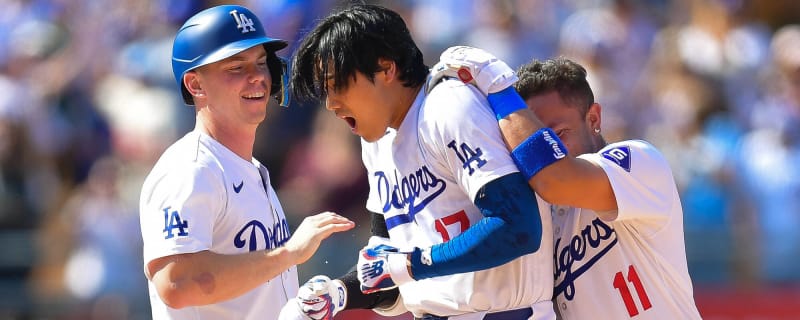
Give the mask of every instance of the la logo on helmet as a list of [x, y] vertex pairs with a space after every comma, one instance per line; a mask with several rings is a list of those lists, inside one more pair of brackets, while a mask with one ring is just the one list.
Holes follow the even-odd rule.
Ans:
[[237, 24], [237, 29], [240, 29], [243, 34], [251, 31], [255, 31], [253, 20], [249, 18], [243, 13], [239, 14], [236, 9], [229, 12], [235, 20]]

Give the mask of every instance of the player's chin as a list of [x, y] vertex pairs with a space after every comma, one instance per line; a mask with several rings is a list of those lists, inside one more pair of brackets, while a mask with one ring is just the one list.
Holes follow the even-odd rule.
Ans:
[[379, 135], [369, 134], [365, 134], [354, 131], [354, 132], [367, 142], [371, 142], [369, 143], [375, 142], [380, 139], [383, 135], [384, 134]]

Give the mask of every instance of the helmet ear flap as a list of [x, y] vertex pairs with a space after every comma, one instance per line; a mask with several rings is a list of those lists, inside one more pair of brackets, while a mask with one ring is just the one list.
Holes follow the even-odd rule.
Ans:
[[271, 78], [271, 82], [270, 95], [276, 99], [280, 106], [284, 107], [288, 107], [290, 100], [290, 91], [288, 87], [289, 82], [288, 79], [288, 63], [284, 58], [278, 57], [274, 51], [268, 53], [267, 60], [267, 65], [269, 69]]

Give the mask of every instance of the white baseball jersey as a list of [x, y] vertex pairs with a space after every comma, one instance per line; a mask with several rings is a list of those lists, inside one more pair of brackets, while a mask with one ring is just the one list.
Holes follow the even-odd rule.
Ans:
[[[426, 97], [425, 89], [421, 90], [398, 130], [389, 129], [386, 135], [372, 144], [362, 140], [362, 157], [368, 172], [370, 187], [367, 208], [384, 216], [392, 244], [407, 249], [411, 247], [426, 248], [446, 241], [460, 234], [483, 217], [473, 200], [480, 187], [495, 179], [518, 171], [505, 146], [495, 118], [485, 98], [474, 88], [455, 80], [447, 80], [437, 86]], [[399, 287], [406, 308], [418, 317], [428, 313], [442, 316], [518, 309], [534, 305], [534, 317], [555, 316], [552, 307], [552, 229], [547, 205], [538, 198], [544, 234], [540, 249], [535, 253], [518, 258], [506, 264], [487, 270], [431, 278], [407, 283]]]
[[558, 312], [565, 319], [701, 319], [694, 302], [692, 285], [687, 268], [683, 232], [683, 214], [677, 189], [668, 163], [652, 145], [639, 139], [610, 144], [597, 153], [578, 156], [602, 167], [608, 176], [618, 204], [618, 217], [613, 221], [603, 221], [591, 210], [559, 206], [551, 206], [555, 247], [555, 284], [554, 295]]
[[[144, 242], [143, 253], [145, 265], [155, 258], [184, 253], [191, 253], [207, 250], [221, 254], [240, 254], [252, 251], [273, 249], [284, 244], [291, 236], [283, 211], [275, 193], [270, 184], [267, 169], [255, 159], [247, 162], [203, 132], [193, 131], [184, 136], [165, 151], [145, 180], [140, 200], [140, 223]], [[211, 305], [174, 309], [164, 305], [151, 281], [149, 288], [153, 319], [277, 319], [278, 313], [288, 299], [295, 296], [299, 287], [296, 267], [292, 267], [274, 279], [237, 298]]]

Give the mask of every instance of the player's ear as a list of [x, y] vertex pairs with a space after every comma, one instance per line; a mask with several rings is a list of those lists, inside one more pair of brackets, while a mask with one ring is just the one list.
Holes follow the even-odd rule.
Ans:
[[389, 81], [398, 77], [398, 73], [397, 66], [395, 61], [383, 58], [379, 58], [377, 63], [378, 65], [378, 73], [382, 74], [385, 78]]
[[585, 120], [588, 127], [592, 130], [599, 129], [601, 126], [601, 109], [602, 109], [601, 105], [595, 102], [590, 105], [587, 111]]
[[189, 92], [193, 97], [204, 97], [205, 93], [203, 89], [198, 76], [196, 72], [191, 71], [184, 74], [183, 81], [184, 85]]

